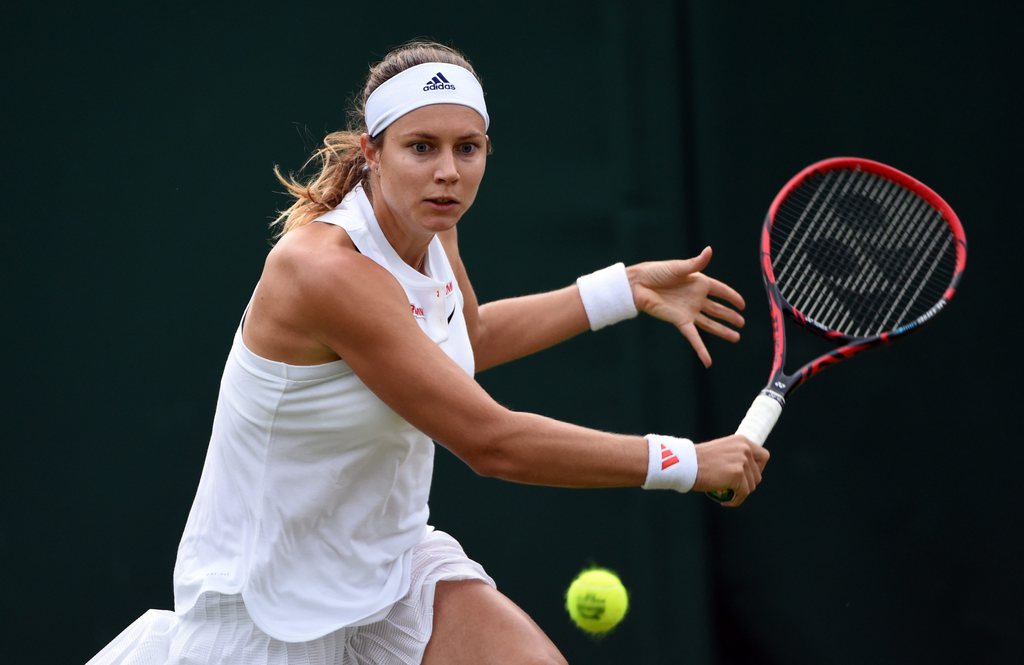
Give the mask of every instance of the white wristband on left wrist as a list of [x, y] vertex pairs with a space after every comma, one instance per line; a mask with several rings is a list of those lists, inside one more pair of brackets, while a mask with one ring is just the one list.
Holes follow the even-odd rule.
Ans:
[[632, 291], [624, 264], [621, 262], [578, 278], [576, 283], [592, 330], [596, 331], [602, 328], [636, 316], [638, 312], [633, 299]]

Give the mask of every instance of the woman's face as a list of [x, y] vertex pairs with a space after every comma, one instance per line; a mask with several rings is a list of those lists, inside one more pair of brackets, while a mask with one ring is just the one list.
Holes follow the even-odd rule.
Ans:
[[373, 188], [375, 212], [382, 223], [398, 225], [404, 234], [429, 235], [452, 228], [473, 203], [485, 170], [487, 145], [483, 118], [475, 111], [465, 106], [450, 104], [439, 104], [422, 107], [399, 118], [385, 130], [383, 144], [377, 149], [364, 139], [363, 146], [369, 168], [374, 173]]

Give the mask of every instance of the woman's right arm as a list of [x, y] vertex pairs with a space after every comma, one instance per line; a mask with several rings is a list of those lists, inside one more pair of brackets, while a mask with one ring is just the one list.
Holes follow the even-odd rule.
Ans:
[[[371, 260], [349, 249], [283, 255], [276, 263], [291, 292], [289, 310], [293, 325], [344, 359], [375, 394], [412, 425], [452, 451], [479, 474], [525, 483], [570, 487], [622, 487], [643, 485], [648, 472], [648, 443], [643, 437], [609, 433], [585, 428], [533, 414], [512, 411], [500, 405], [423, 333], [410, 315], [406, 295], [392, 275]], [[736, 435], [698, 446], [698, 471], [696, 490], [733, 488], [737, 495], [731, 505], [738, 505], [756, 487], [768, 453]]]

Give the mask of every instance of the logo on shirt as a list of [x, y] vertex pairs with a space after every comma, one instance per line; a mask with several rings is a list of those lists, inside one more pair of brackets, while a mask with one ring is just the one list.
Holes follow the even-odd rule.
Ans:
[[454, 90], [457, 88], [447, 80], [441, 72], [439, 72], [430, 80], [429, 80], [423, 88], [423, 91], [440, 90]]
[[[410, 310], [414, 317], [420, 319], [425, 319], [425, 311], [423, 307], [417, 304], [410, 302]], [[448, 281], [443, 288], [445, 297], [452, 295], [455, 290], [455, 285], [454, 281]], [[435, 289], [434, 298], [438, 300], [442, 297], [442, 293], [441, 289]], [[456, 308], [453, 308], [452, 313], [448, 315], [448, 322], [450, 323], [454, 314]]]

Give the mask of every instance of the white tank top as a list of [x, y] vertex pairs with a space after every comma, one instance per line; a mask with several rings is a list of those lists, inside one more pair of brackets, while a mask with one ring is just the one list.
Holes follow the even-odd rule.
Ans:
[[[421, 540], [426, 530], [434, 444], [375, 396], [343, 360], [312, 366], [295, 366], [262, 358], [244, 347], [240, 325], [224, 370], [208, 452], [196, 496], [180, 543], [174, 574], [175, 607], [179, 613], [188, 611], [202, 592], [240, 593], [255, 624], [271, 637], [286, 641], [308, 641], [343, 627], [378, 621], [409, 589], [411, 548]], [[364, 191], [358, 187], [336, 208], [317, 220], [342, 226], [360, 252], [389, 271], [402, 286], [409, 299], [411, 314], [426, 334], [472, 376], [474, 363], [462, 309], [463, 299], [441, 243], [435, 236], [429, 247], [424, 276], [403, 262], [382, 234]]]

